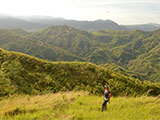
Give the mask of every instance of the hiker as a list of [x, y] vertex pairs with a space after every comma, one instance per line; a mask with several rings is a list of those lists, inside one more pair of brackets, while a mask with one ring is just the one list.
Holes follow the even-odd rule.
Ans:
[[112, 96], [109, 90], [109, 88], [106, 84], [104, 94], [104, 101], [102, 105], [102, 110], [100, 111], [103, 111], [107, 109], [107, 103], [110, 103], [110, 97]]

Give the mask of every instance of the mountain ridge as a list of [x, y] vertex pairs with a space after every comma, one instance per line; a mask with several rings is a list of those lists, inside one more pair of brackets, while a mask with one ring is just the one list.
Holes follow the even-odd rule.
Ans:
[[160, 84], [156, 84], [151, 82], [146, 81], [142, 81], [129, 77], [123, 75], [109, 70], [105, 68], [91, 63], [85, 62], [53, 62], [40, 59], [35, 57], [20, 53], [16, 52], [11, 52], [0, 49], [0, 63], [1, 67], [0, 72], [0, 97], [16, 94], [30, 94], [28, 95], [41, 94], [51, 92], [55, 93], [56, 92], [62, 91], [83, 90], [88, 91], [93, 94], [101, 94], [104, 88], [104, 85], [107, 84], [109, 85], [113, 95], [116, 96], [120, 96], [129, 95], [134, 96], [146, 94], [151, 95], [158, 95], [160, 92]]
[[34, 32], [47, 27], [55, 25], [66, 25], [77, 28], [78, 29], [89, 31], [95, 31], [108, 29], [124, 31], [133, 30], [134, 30], [153, 31], [159, 29], [160, 29], [160, 25], [158, 24], [154, 24], [148, 23], [150, 24], [131, 25], [120, 25], [115, 22], [111, 20], [102, 20], [100, 19], [92, 21], [82, 20], [68, 20], [60, 17], [56, 18], [49, 16], [14, 16], [4, 15], [0, 15], [0, 26], [1, 28], [10, 29], [14, 29], [19, 28], [25, 30], [29, 32]]

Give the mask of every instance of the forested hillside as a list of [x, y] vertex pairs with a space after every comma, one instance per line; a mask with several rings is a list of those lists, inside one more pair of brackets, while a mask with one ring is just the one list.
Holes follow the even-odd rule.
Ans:
[[7, 96], [13, 94], [38, 94], [50, 92], [54, 93], [59, 91], [85, 90], [91, 93], [96, 94], [103, 94], [104, 85], [107, 84], [109, 85], [113, 95], [115, 96], [128, 95], [134, 96], [147, 94], [148, 95], [156, 95], [160, 94], [160, 84], [151, 82], [143, 81], [122, 75], [122, 74], [111, 71], [103, 67], [97, 66], [95, 64], [84, 62], [52, 62], [46, 61], [33, 57], [21, 53], [13, 52], [8, 52], [0, 49], [0, 66], [1, 64], [0, 73], [0, 97]]
[[15, 29], [16, 30], [7, 31], [9, 30], [0, 29], [0, 47], [7, 50], [16, 51], [24, 53], [38, 57], [44, 59], [46, 59], [54, 61], [75, 61], [73, 60], [85, 61], [82, 58], [78, 57], [77, 56], [70, 53], [61, 48], [40, 42], [38, 42], [28, 38], [27, 36], [31, 35], [30, 34], [24, 31]]
[[[159, 30], [152, 32], [147, 32], [137, 31], [127, 32], [107, 31], [103, 31], [94, 33], [98, 38], [98, 40], [104, 43], [108, 42], [107, 43], [107, 47], [111, 49], [110, 51], [116, 56], [115, 60], [119, 65], [123, 66], [127, 69], [131, 71], [143, 74], [148, 76], [150, 80], [155, 81], [159, 81], [160, 79], [159, 73], [160, 71], [160, 48], [159, 50], [160, 37]], [[110, 41], [107, 40], [111, 39], [110, 40]]]
[[160, 42], [160, 32], [159, 30], [151, 32], [135, 31], [122, 31], [106, 30], [95, 32], [89, 32], [83, 31], [67, 26], [51, 26], [53, 27], [46, 28], [34, 33], [28, 33], [20, 29], [8, 30], [0, 29], [0, 47], [9, 50], [21, 52], [34, 56], [44, 59], [55, 61], [86, 61], [91, 62], [97, 64], [107, 64], [113, 63], [127, 70], [129, 74], [136, 74], [139, 79], [145, 80], [145, 79], [153, 81], [160, 81], [159, 70], [160, 72], [160, 48], [159, 50]]

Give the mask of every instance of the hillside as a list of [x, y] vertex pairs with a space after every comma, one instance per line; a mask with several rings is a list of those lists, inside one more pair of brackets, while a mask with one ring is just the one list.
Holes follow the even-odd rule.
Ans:
[[28, 38], [27, 36], [31, 35], [30, 34], [22, 30], [16, 29], [9, 31], [10, 30], [0, 29], [0, 48], [1, 48], [12, 51], [16, 51], [24, 53], [38, 57], [44, 59], [55, 61], [72, 61], [77, 60], [84, 61], [84, 59], [70, 53], [61, 48], [55, 46], [51, 46], [43, 43], [42, 42], [38, 42]]
[[96, 44], [97, 46], [98, 42], [94, 40], [92, 34], [91, 34], [87, 32], [83, 31], [67, 26], [53, 26], [46, 29], [41, 30], [35, 33], [31, 36], [31, 39], [33, 39], [37, 41], [42, 41], [40, 42], [46, 43], [50, 45], [55, 46], [62, 48], [71, 53], [81, 57], [86, 57], [92, 53], [95, 48], [96, 50]]
[[148, 76], [143, 74], [135, 73], [137, 72], [132, 72], [126, 69], [125, 68], [118, 65], [114, 63], [108, 63], [106, 64], [102, 64], [101, 66], [114, 71], [124, 75], [127, 76], [142, 80], [142, 81], [145, 80], [149, 80]]
[[116, 73], [104, 68], [90, 63], [84, 62], [52, 62], [46, 61], [26, 55], [21, 53], [4, 51], [1, 48], [0, 53], [0, 62], [1, 66], [0, 71], [0, 97], [7, 96], [13, 94], [38, 94], [42, 93], [63, 91], [70, 90], [68, 91], [75, 90], [86, 90], [94, 94], [102, 94], [104, 85], [108, 84], [114, 96], [118, 96], [127, 95], [135, 96], [145, 94], [152, 95], [156, 95], [160, 94], [160, 85], [157, 83], [153, 83], [145, 81], [144, 82], [134, 78], [128, 77], [118, 73]]
[[[149, 75], [152, 80], [158, 80], [156, 81], [160, 80], [160, 53], [159, 55], [160, 51], [160, 42], [156, 47], [151, 50], [146, 54], [143, 54], [136, 59], [131, 61], [130, 62], [128, 66], [129, 70], [135, 71], [141, 73]], [[145, 70], [148, 69], [148, 71]]]
[[[160, 53], [155, 49], [160, 41], [159, 38], [159, 32], [158, 30], [153, 32], [133, 31], [119, 31], [107, 30], [96, 32], [90, 33], [66, 26], [53, 26], [35, 33], [35, 34], [31, 35], [31, 38], [51, 45], [60, 47], [71, 53], [83, 58], [90, 62], [98, 64], [114, 63], [134, 72], [148, 76], [149, 80], [156, 81], [160, 81], [158, 72], [154, 72], [150, 74], [148, 73], [152, 70], [148, 69], [145, 69], [141, 64], [142, 68], [138, 67], [135, 69], [129, 69], [132, 68], [128, 66], [130, 66], [134, 67], [135, 65], [130, 61], [138, 59], [139, 56], [143, 55], [147, 55], [149, 51], [154, 51], [155, 55], [156, 54]], [[154, 61], [153, 65], [157, 64], [160, 62], [159, 60], [159, 56], [155, 56], [154, 60], [155, 58], [156, 64]], [[155, 71], [159, 71], [159, 67], [154, 67]], [[140, 61], [144, 61], [145, 58], [141, 57]], [[139, 71], [135, 70], [139, 68]], [[145, 63], [146, 65], [149, 63]], [[151, 59], [148, 60], [151, 61]]]
[[[82, 61], [86, 61], [91, 62], [97, 64], [107, 64], [114, 63], [119, 66], [123, 67], [125, 69], [130, 73], [134, 73], [138, 75], [146, 76], [145, 78], [140, 76], [137, 78], [141, 78], [144, 80], [156, 81], [160, 81], [158, 71], [160, 71], [159, 64], [160, 63], [159, 56], [159, 45], [160, 39], [159, 30], [153, 32], [133, 31], [120, 31], [106, 30], [95, 32], [89, 32], [83, 31], [67, 26], [53, 26], [48, 28], [43, 29], [34, 33], [29, 33], [24, 31], [20, 29], [7, 30], [1, 29], [0, 32], [0, 47], [7, 50], [22, 52], [31, 55], [44, 59], [55, 61], [76, 61], [74, 60]], [[150, 69], [145, 69], [149, 66]], [[147, 63], [146, 61], [147, 56]]]
[[[115, 63], [123, 67], [124, 67], [130, 71], [135, 72], [142, 74], [147, 75], [150, 80], [155, 81], [160, 81], [159, 76], [159, 72], [157, 71], [160, 71], [159, 64], [160, 63], [159, 56], [159, 50], [158, 48], [160, 40], [159, 30], [152, 32], [135, 31], [125, 32], [113, 31], [108, 30], [104, 31], [96, 32], [93, 34], [96, 35], [97, 40], [107, 45], [107, 46], [113, 54], [115, 57]], [[145, 62], [145, 60], [147, 56], [151, 56], [147, 58], [147, 61], [149, 62]], [[145, 66], [150, 66], [150, 69], [146, 68]], [[139, 64], [138, 66], [136, 65]], [[150, 72], [153, 71], [155, 72]], [[154, 79], [153, 77], [154, 75]]]
[[111, 98], [111, 102], [108, 106], [108, 107], [107, 111], [101, 112], [101, 105], [103, 101], [103, 96], [97, 96], [89, 95], [85, 92], [63, 92], [54, 94], [49, 94], [34, 96], [20, 96], [12, 97], [0, 101], [0, 115], [1, 113], [0, 119], [3, 120], [36, 120], [34, 119], [43, 120], [45, 119], [50, 120], [92, 120], [136, 120], [159, 120], [160, 118], [159, 113], [160, 115], [160, 99], [157, 97], [148, 97], [144, 96], [138, 97], [115, 97]]

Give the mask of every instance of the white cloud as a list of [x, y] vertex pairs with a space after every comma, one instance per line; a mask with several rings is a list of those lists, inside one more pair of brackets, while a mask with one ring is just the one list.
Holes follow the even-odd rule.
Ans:
[[63, 17], [69, 19], [89, 20], [102, 19], [111, 19], [121, 24], [128, 24], [152, 22], [159, 22], [160, 14], [160, 0], [0, 0], [0, 13], [18, 15], [44, 15], [56, 17]]

